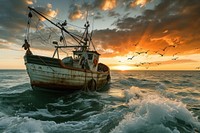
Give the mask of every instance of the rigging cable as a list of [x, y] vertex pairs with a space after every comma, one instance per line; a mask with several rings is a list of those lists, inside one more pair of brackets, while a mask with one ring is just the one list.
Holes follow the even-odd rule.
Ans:
[[[52, 32], [56, 34], [58, 37], [59, 35], [49, 27], [48, 28], [47, 24], [41, 21], [37, 14], [35, 12], [34, 14], [38, 19], [38, 23], [34, 24], [36, 25], [36, 32], [40, 34], [39, 37], [32, 38], [32, 40], [35, 39], [39, 38], [44, 42], [40, 42], [45, 45], [48, 44], [49, 44], [54, 47], [55, 46], [48, 42], [47, 44], [47, 40], [50, 40], [51, 34]], [[42, 24], [44, 24], [48, 29], [49, 30], [51, 31], [49, 36], [47, 37], [49, 38], [44, 38], [41, 32], [38, 30], [39, 26], [39, 22], [42, 22]]]
[[80, 40], [80, 38], [72, 34], [67, 30], [66, 29], [61, 27], [53, 22], [41, 13], [34, 9], [35, 8], [28, 7], [29, 9], [35, 12], [44, 18], [52, 24], [60, 29], [62, 29], [73, 38], [76, 42], [80, 43], [84, 43], [84, 42]]
[[28, 41], [29, 41], [29, 33], [31, 20], [32, 17], [31, 10], [28, 14], [28, 18], [27, 27], [25, 39]]
[[[58, 36], [60, 36], [56, 33], [58, 32], [53, 31], [51, 27], [48, 27], [46, 23], [42, 22], [42, 24], [43, 24], [51, 31], [50, 34], [47, 39], [46, 39], [42, 37], [42, 33], [38, 30], [39, 26], [39, 22], [41, 22], [41, 21], [37, 14], [35, 12], [34, 14], [38, 19], [38, 23], [36, 25], [36, 33], [37, 31], [40, 35], [38, 36], [40, 37], [32, 38], [32, 40], [35, 39], [39, 38], [43, 41], [41, 43], [45, 45], [48, 44], [49, 44], [54, 47], [55, 46], [51, 43], [47, 43], [47, 40], [49, 40], [51, 36], [51, 34], [52, 32], [56, 34]], [[62, 52], [63, 52], [68, 55], [68, 53], [62, 49], [60, 48]]]

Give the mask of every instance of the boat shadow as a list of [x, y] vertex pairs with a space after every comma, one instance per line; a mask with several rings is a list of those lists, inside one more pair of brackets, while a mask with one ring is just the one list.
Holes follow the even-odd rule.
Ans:
[[86, 90], [82, 90], [66, 91], [50, 91], [42, 90], [42, 88], [39, 89], [29, 90], [26, 92], [24, 93], [29, 93], [26, 95], [29, 95], [32, 100], [30, 102], [35, 100], [41, 103], [47, 104], [53, 102], [54, 102], [60, 99], [65, 99], [67, 102], [68, 100], [72, 101], [76, 100], [81, 97], [82, 98], [84, 99], [85, 98], [89, 96], [90, 97], [94, 97], [97, 93], [94, 92], [100, 92], [100, 93], [108, 91], [110, 88], [111, 83], [108, 83], [99, 90], [95, 91]]

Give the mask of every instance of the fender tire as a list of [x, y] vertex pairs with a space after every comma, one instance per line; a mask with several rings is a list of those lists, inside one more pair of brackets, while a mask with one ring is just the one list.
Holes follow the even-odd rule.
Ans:
[[87, 87], [90, 91], [96, 91], [97, 87], [96, 89], [96, 81], [93, 79], [92, 79], [88, 82]]

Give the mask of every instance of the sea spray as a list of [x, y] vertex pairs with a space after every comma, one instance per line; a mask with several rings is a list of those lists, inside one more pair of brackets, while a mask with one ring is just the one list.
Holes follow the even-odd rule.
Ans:
[[[198, 128], [200, 127], [196, 118], [194, 118], [192, 114], [186, 107], [186, 105], [179, 101], [175, 101], [157, 94], [153, 93], [143, 93], [140, 89], [136, 87], [132, 87], [131, 89], [130, 87], [129, 93], [125, 92], [127, 95], [128, 93], [127, 98], [129, 98], [128, 104], [130, 111], [129, 109], [130, 112], [125, 115], [124, 118], [115, 129], [113, 129], [111, 133], [120, 133], [141, 132], [150, 132], [148, 133], [157, 132], [164, 132], [169, 133], [188, 132], [188, 133], [192, 131], [199, 130]], [[132, 96], [132, 98], [129, 97]]]

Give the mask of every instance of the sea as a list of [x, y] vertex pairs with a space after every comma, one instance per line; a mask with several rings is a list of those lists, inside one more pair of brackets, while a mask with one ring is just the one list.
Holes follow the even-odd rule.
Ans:
[[100, 92], [80, 91], [69, 93], [50, 93], [37, 91], [33, 91], [31, 87], [29, 78], [25, 70], [0, 70], [0, 133], [200, 133], [200, 71], [117, 71], [111, 71], [111, 82], [106, 86], [105, 90]]

